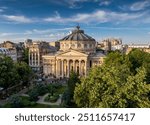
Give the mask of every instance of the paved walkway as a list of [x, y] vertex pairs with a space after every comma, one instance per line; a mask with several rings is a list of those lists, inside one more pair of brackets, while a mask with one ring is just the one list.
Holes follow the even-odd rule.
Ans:
[[40, 98], [36, 103], [50, 105], [60, 105], [61, 104], [61, 100], [62, 96], [61, 94], [58, 99], [55, 103], [47, 102], [44, 101], [45, 97], [49, 95], [49, 93], [45, 94], [44, 96], [40, 97]]

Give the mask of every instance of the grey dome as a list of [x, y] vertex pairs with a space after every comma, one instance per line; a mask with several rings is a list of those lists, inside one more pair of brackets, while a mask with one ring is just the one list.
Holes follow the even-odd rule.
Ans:
[[91, 37], [85, 34], [84, 35], [84, 30], [80, 30], [80, 28], [78, 25], [75, 30], [73, 30], [71, 34], [67, 36], [60, 40], [58, 41], [94, 41], [96, 40]]

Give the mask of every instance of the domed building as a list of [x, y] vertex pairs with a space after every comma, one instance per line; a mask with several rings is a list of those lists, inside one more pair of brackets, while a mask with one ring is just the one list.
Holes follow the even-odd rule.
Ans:
[[84, 30], [80, 30], [80, 28], [78, 25], [75, 30], [73, 30], [71, 34], [68, 35], [62, 39], [59, 40], [60, 44], [60, 50], [55, 53], [46, 55], [43, 56], [43, 71], [44, 75], [49, 77], [60, 78], [69, 77], [71, 71], [73, 71], [79, 73], [80, 76], [86, 76], [90, 68], [94, 66], [101, 65], [103, 62], [103, 58], [106, 56], [100, 52], [96, 52], [96, 43], [95, 39], [91, 37], [84, 33]]

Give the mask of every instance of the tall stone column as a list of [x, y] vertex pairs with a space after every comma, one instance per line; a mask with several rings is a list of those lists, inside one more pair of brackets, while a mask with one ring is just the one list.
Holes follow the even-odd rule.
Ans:
[[85, 71], [85, 76], [87, 76], [87, 60], [85, 60], [85, 69], [84, 67]]
[[31, 60], [32, 58], [32, 67], [33, 65], [33, 59], [34, 61], [33, 56], [33, 52], [31, 56], [32, 56]]
[[79, 74], [80, 76], [82, 72], [81, 69], [82, 71], [81, 66], [81, 60], [79, 60]]
[[55, 68], [56, 66], [55, 74], [57, 79], [58, 75], [57, 77], [58, 69], [57, 71], [58, 67], [57, 69], [58, 66], [58, 60], [56, 58], [56, 65]]
[[57, 73], [59, 74], [57, 74], [59, 78], [60, 74], [60, 60], [58, 60], [57, 65], [57, 69], [58, 67], [57, 71], [59, 71]]
[[63, 79], [64, 75], [64, 62], [63, 59], [61, 65], [62, 63], [61, 67], [62, 65], [62, 72], [61, 70], [62, 76]]
[[38, 66], [40, 66], [40, 56], [38, 52]]
[[36, 67], [36, 51], [34, 54], [34, 64]]
[[67, 76], [69, 77], [70, 72], [69, 68], [70, 68], [69, 64], [69, 60], [67, 60]]

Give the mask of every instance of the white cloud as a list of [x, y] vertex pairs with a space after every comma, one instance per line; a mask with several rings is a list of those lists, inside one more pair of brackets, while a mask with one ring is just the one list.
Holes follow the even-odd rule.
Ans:
[[90, 1], [88, 0], [65, 0], [65, 2], [69, 4], [69, 8], [80, 8], [80, 6], [76, 3], [80, 3]]
[[4, 10], [0, 8], [0, 12], [3, 12]]
[[33, 22], [33, 20], [22, 15], [17, 16], [15, 15], [3, 15], [3, 18], [6, 20], [18, 23], [29, 23]]
[[16, 35], [19, 35], [21, 33], [1, 33], [0, 36], [3, 37]]
[[4, 12], [7, 8], [8, 7], [3, 7], [5, 6], [1, 7], [0, 8], [0, 12]]
[[39, 29], [35, 29], [26, 31], [25, 34], [49, 34], [53, 32], [57, 32], [64, 31], [72, 30], [74, 28], [70, 27], [72, 28], [62, 28], [56, 29], [58, 28], [52, 29], [42, 29], [44, 30]]
[[[11, 37], [26, 36], [35, 36], [36, 35], [38, 37], [41, 35], [45, 37], [45, 36], [50, 37], [57, 37], [61, 38], [61, 36], [63, 36], [69, 31], [67, 30], [72, 30], [72, 28], [64, 28], [60, 29], [42, 29], [44, 30], [38, 29], [28, 30], [24, 32], [8, 32], [0, 33], [0, 37], [6, 38], [7, 37]], [[63, 31], [68, 31], [66, 33]]]
[[130, 6], [130, 10], [135, 11], [143, 10], [148, 7], [150, 6], [150, 1], [139, 1], [141, 2], [137, 2], [133, 4]]
[[59, 33], [51, 33], [43, 36], [46, 37], [53, 39], [57, 39], [56, 38], [60, 39], [68, 34], [66, 33], [63, 32]]
[[52, 17], [46, 18], [43, 20], [49, 22], [66, 23], [71, 22], [76, 23], [74, 22], [83, 23], [92, 23], [90, 22], [99, 23], [112, 22], [127, 21], [136, 19], [141, 17], [146, 13], [125, 13], [115, 12], [100, 10], [90, 13], [79, 13], [73, 16], [65, 18], [66, 17], [61, 17], [60, 14], [58, 14]]
[[111, 1], [109, 0], [106, 1], [106, 0], [102, 1], [98, 4], [101, 6], [107, 6], [111, 4]]
[[53, 3], [61, 5], [64, 5], [72, 9], [77, 9], [82, 7], [82, 5], [80, 4], [87, 2], [99, 2], [104, 0], [56, 0], [54, 1], [50, 1]]

